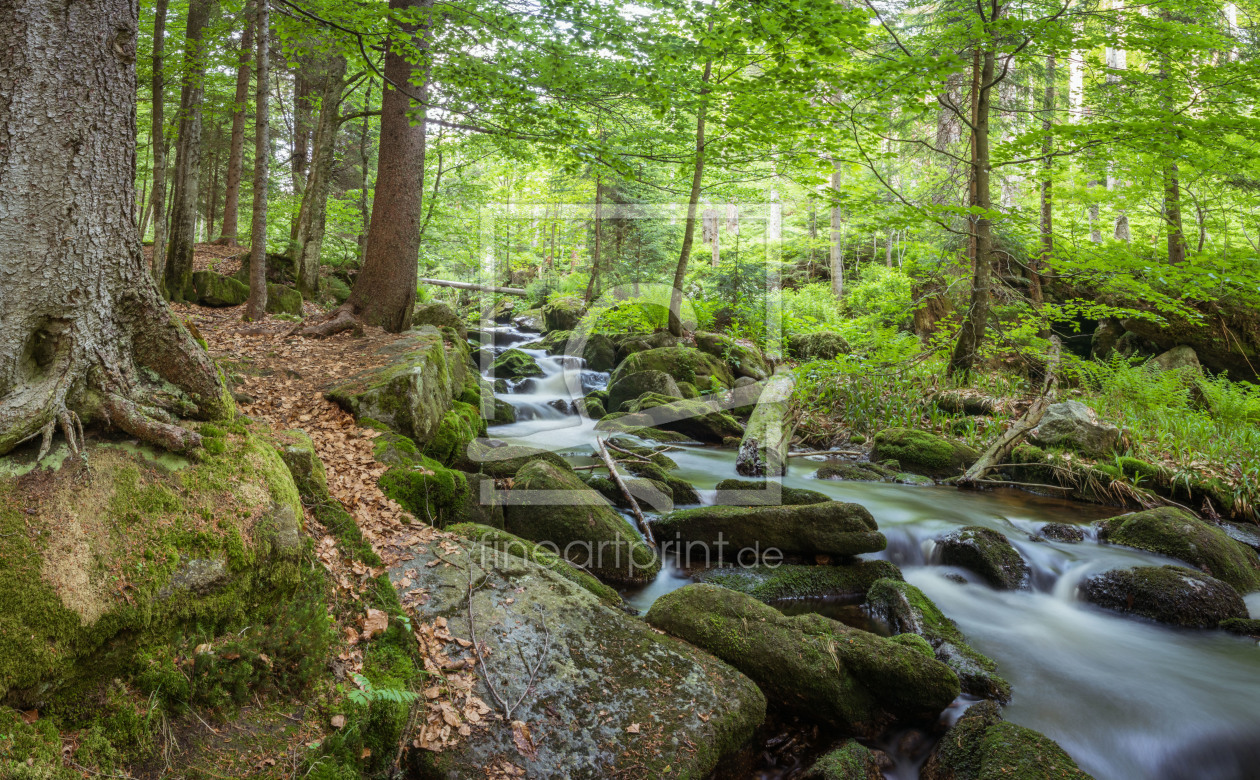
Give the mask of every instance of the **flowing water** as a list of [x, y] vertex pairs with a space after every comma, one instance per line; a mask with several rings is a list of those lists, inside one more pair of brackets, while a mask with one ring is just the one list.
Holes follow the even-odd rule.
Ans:
[[[951, 488], [818, 480], [808, 478], [817, 465], [795, 458], [782, 484], [820, 491], [835, 499], [862, 504], [872, 513], [889, 542], [887, 551], [864, 558], [889, 558], [957, 624], [976, 648], [993, 658], [1015, 691], [1004, 717], [1051, 736], [1098, 780], [1246, 780], [1260, 777], [1260, 648], [1255, 641], [1215, 632], [1180, 630], [1104, 612], [1076, 599], [1077, 584], [1086, 576], [1120, 566], [1163, 564], [1171, 561], [1145, 552], [1098, 543], [1088, 531], [1084, 542], [1031, 541], [1031, 535], [1048, 522], [1087, 524], [1117, 511], [1013, 490], [966, 492]], [[525, 344], [523, 349], [536, 357], [545, 374], [499, 396], [518, 408], [518, 423], [491, 428], [492, 438], [555, 450], [582, 463], [589, 463], [595, 423], [556, 407], [606, 383], [607, 375], [583, 370], [580, 359], [550, 356]], [[933, 564], [933, 540], [962, 525], [983, 525], [1005, 534], [1034, 571], [1030, 590], [1012, 592], [993, 591], [967, 572]], [[735, 477], [735, 452], [711, 447], [683, 447], [668, 454], [680, 465], [674, 474], [693, 483], [708, 503], [719, 480]], [[686, 572], [668, 564], [653, 583], [623, 594], [629, 605], [643, 611], [658, 597], [689, 582]], [[851, 605], [833, 604], [820, 609], [848, 622], [857, 621]], [[917, 778], [917, 762], [903, 762], [888, 778]], [[1260, 593], [1247, 598], [1253, 616], [1260, 616]], [[495, 330], [510, 339], [531, 338], [503, 327]]]

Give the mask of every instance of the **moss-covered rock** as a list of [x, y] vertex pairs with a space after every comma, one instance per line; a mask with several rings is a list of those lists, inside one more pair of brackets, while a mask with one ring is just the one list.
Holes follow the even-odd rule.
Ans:
[[193, 272], [192, 282], [197, 302], [204, 306], [215, 307], [224, 307], [241, 305], [248, 299], [249, 293], [248, 286], [233, 278], [209, 270]]
[[1223, 621], [1219, 624], [1219, 628], [1224, 631], [1242, 636], [1260, 639], [1260, 620], [1256, 619], [1238, 618], [1232, 618]]
[[1236, 590], [1225, 583], [1197, 571], [1178, 566], [1146, 567], [1119, 569], [1088, 577], [1079, 585], [1083, 600], [1106, 609], [1137, 615], [1159, 622], [1191, 628], [1216, 628], [1223, 620], [1248, 618], [1247, 607]]
[[743, 435], [743, 428], [737, 421], [723, 410], [719, 402], [703, 399], [679, 400], [654, 406], [639, 412], [610, 414], [597, 424], [596, 431], [620, 432], [634, 435], [638, 429], [660, 429], [677, 433], [697, 441], [719, 443], [727, 437]]
[[920, 773], [921, 780], [1094, 780], [1091, 776], [1079, 769], [1069, 755], [1051, 739], [1030, 729], [1002, 721], [1000, 711], [995, 703], [986, 701], [972, 706], [938, 743]]
[[771, 602], [788, 599], [817, 598], [838, 598], [845, 599], [863, 597], [875, 581], [888, 578], [901, 580], [900, 570], [887, 560], [855, 561], [847, 565], [830, 565], [728, 566], [705, 569], [693, 575], [696, 581], [717, 585], [744, 593], [764, 602]]
[[542, 461], [532, 461], [516, 472], [512, 495], [505, 512], [505, 529], [512, 533], [535, 542], [548, 544], [564, 558], [606, 581], [631, 584], [651, 579], [660, 570], [661, 562], [655, 551], [644, 542], [626, 520], [616, 513], [601, 495], [584, 484], [573, 472]]
[[1034, 443], [1041, 446], [1073, 449], [1091, 457], [1105, 457], [1113, 452], [1120, 438], [1120, 431], [1116, 426], [1100, 421], [1096, 413], [1088, 406], [1078, 401], [1071, 400], [1049, 406], [1039, 424], [1030, 437]]
[[886, 623], [895, 634], [909, 633], [923, 637], [932, 647], [937, 658], [954, 670], [959, 678], [964, 693], [1001, 702], [1009, 701], [1012, 687], [998, 673], [994, 662], [968, 645], [964, 636], [953, 621], [944, 615], [921, 590], [898, 577], [878, 580], [872, 583], [866, 594], [867, 608], [872, 616]]
[[303, 297], [297, 289], [283, 285], [269, 283], [268, 286], [266, 312], [273, 314], [283, 314], [295, 316], [302, 316]]
[[588, 397], [574, 401], [575, 410], [589, 419], [597, 421], [606, 416], [607, 412], [602, 403], [598, 398]]
[[917, 647], [855, 629], [814, 614], [789, 617], [747, 595], [709, 584], [692, 584], [660, 597], [645, 616], [649, 624], [711, 652], [755, 680], [772, 703], [784, 708], [808, 713], [809, 717], [853, 733], [871, 735], [899, 719], [936, 715], [959, 694], [959, 683], [953, 672]]
[[563, 470], [571, 470], [570, 465], [559, 455], [552, 451], [539, 449], [523, 445], [506, 445], [501, 442], [478, 440], [473, 441], [465, 450], [466, 456], [452, 465], [464, 471], [481, 473], [499, 479], [512, 478], [523, 466], [536, 461], [541, 461]]
[[829, 751], [820, 758], [801, 776], [801, 780], [883, 780], [884, 776], [874, 755], [870, 750], [853, 740], [846, 740], [842, 745]]
[[419, 462], [390, 468], [378, 480], [383, 493], [395, 501], [422, 522], [440, 527], [454, 521], [462, 510], [468, 495], [468, 487], [466, 477], [462, 472], [448, 468], [433, 459], [423, 456]]
[[610, 379], [610, 388], [614, 387], [623, 378], [634, 373], [651, 370], [663, 372], [673, 378], [675, 382], [689, 382], [702, 391], [711, 391], [730, 387], [734, 381], [733, 374], [722, 360], [699, 350], [688, 347], [670, 347], [650, 349], [629, 355], [614, 370]]
[[648, 370], [622, 374], [609, 383], [605, 407], [608, 413], [621, 411], [624, 404], [647, 393], [653, 393], [672, 398], [682, 398], [681, 393], [675, 380], [663, 371]]
[[875, 461], [896, 460], [902, 470], [937, 478], [956, 476], [976, 461], [980, 454], [969, 446], [955, 442], [925, 431], [907, 428], [890, 428], [875, 434], [871, 459]]
[[694, 486], [690, 483], [669, 473], [665, 469], [653, 463], [645, 463], [634, 460], [621, 460], [622, 465], [634, 475], [666, 486], [673, 503], [677, 505], [689, 505], [702, 503], [699, 495]]
[[546, 330], [551, 331], [557, 330], [566, 331], [571, 331], [577, 328], [585, 311], [585, 302], [578, 296], [555, 297], [541, 308]]
[[1083, 541], [1085, 534], [1083, 529], [1079, 526], [1061, 523], [1046, 523], [1039, 531], [1040, 537], [1057, 541], [1073, 543]]
[[1006, 590], [1022, 589], [1028, 586], [1031, 569], [1003, 534], [982, 526], [966, 526], [943, 537], [936, 542], [942, 564], [965, 568], [979, 575], [995, 588]]
[[450, 408], [444, 415], [436, 431], [423, 448], [423, 454], [443, 464], [451, 464], [463, 461], [467, 456], [467, 447], [476, 438], [485, 434], [486, 423], [477, 407], [458, 401], [453, 401]]
[[572, 565], [551, 551], [532, 542], [497, 528], [475, 523], [461, 523], [450, 526], [447, 530], [500, 552], [520, 557], [546, 568], [585, 589], [609, 606], [620, 607], [623, 601], [617, 591], [601, 582], [593, 576]]
[[[741, 747], [765, 717], [765, 698], [748, 678], [711, 656], [673, 638], [656, 633], [643, 622], [602, 604], [594, 595], [556, 573], [525, 559], [470, 542], [454, 553], [414, 550], [415, 558], [395, 566], [389, 575], [404, 588], [423, 592], [416, 618], [428, 621], [444, 618], [453, 637], [469, 638], [469, 562], [474, 584], [471, 606], [477, 640], [486, 644], [485, 657], [501, 694], [514, 700], [531, 687], [512, 717], [528, 726], [533, 750], [520, 751], [510, 723], [484, 718], [474, 737], [443, 753], [419, 753], [409, 776], [447, 780], [507, 761], [533, 777], [563, 777], [592, 780], [618, 776], [705, 779], [723, 755]], [[452, 643], [447, 649], [454, 660], [474, 663], [471, 654]], [[480, 679], [475, 693], [486, 702], [495, 700]], [[532, 668], [545, 670], [535, 677]]]
[[446, 346], [440, 333], [426, 326], [409, 332], [377, 350], [376, 357], [385, 359], [385, 365], [361, 372], [338, 384], [327, 392], [326, 396], [359, 419], [370, 418], [407, 437], [422, 446], [430, 440], [441, 425], [453, 399], [459, 397], [465, 390], [468, 368], [466, 345], [458, 341]]
[[[672, 511], [674, 507], [673, 490], [664, 482], [643, 478], [622, 476], [622, 482], [641, 508], [651, 511], [664, 512]], [[586, 480], [586, 484], [598, 492], [613, 505], [623, 509], [630, 509], [630, 503], [622, 491], [613, 480], [607, 477], [594, 476]]]
[[817, 479], [852, 481], [894, 482], [898, 472], [894, 470], [875, 463], [859, 462], [855, 463], [833, 463], [821, 467], [814, 472], [813, 477]]
[[428, 325], [438, 328], [453, 328], [461, 339], [466, 339], [468, 334], [467, 327], [463, 320], [448, 305], [438, 302], [418, 303], [414, 307], [411, 324], [412, 328]]
[[491, 365], [492, 375], [498, 378], [513, 380], [541, 376], [543, 372], [534, 357], [518, 349], [512, 348], [505, 351], [497, 357]]
[[1223, 531], [1178, 508], [1163, 507], [1109, 518], [1097, 524], [1101, 540], [1154, 552], [1183, 561], [1224, 582], [1244, 594], [1260, 589], [1260, 559], [1255, 550], [1231, 538]]
[[[595, 333], [587, 335], [579, 355], [586, 361], [586, 367], [595, 371], [610, 371], [617, 366], [616, 346], [612, 339], [607, 335]], [[575, 343], [570, 349], [577, 352], [577, 347]]]
[[647, 392], [622, 404], [621, 410], [628, 413], [636, 413], [682, 400], [681, 396], [670, 396], [657, 392]]
[[786, 555], [828, 555], [844, 557], [884, 550], [887, 543], [869, 512], [862, 505], [831, 501], [825, 503], [795, 506], [742, 507], [710, 506], [676, 511], [663, 516], [652, 525], [658, 541], [705, 542], [721, 552], [720, 541], [726, 544], [724, 560], [733, 562], [737, 553], [743, 549], [766, 551], [773, 548]]
[[300, 495], [324, 495], [328, 492], [326, 472], [323, 464], [315, 450], [315, 445], [308, 435], [300, 430], [294, 429], [279, 434], [276, 443], [278, 452], [291, 474]]
[[698, 331], [694, 335], [695, 344], [699, 350], [724, 361], [736, 377], [746, 377], [759, 381], [767, 379], [770, 375], [770, 370], [763, 355], [754, 347], [741, 344], [731, 337], [721, 334]]
[[852, 349], [842, 335], [832, 332], [817, 332], [808, 334], [793, 334], [787, 338], [788, 356], [802, 362], [817, 360], [832, 360], [842, 354], [848, 354]]
[[720, 491], [718, 503], [734, 506], [798, 505], [824, 503], [832, 500], [826, 495], [816, 491], [798, 488], [785, 487], [775, 482], [728, 479], [718, 483], [715, 488]]

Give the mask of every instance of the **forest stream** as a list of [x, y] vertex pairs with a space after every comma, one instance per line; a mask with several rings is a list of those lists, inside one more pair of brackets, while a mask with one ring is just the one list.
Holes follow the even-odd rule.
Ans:
[[[1166, 564], [1173, 561], [1135, 549], [1099, 543], [1088, 530], [1082, 543], [1031, 539], [1046, 522], [1086, 525], [1120, 511], [1009, 489], [967, 493], [954, 488], [810, 479], [813, 464], [796, 459], [782, 485], [819, 491], [837, 500], [862, 504], [873, 514], [888, 539], [887, 551], [862, 557], [890, 559], [958, 625], [977, 649], [994, 659], [1015, 692], [1005, 711], [1007, 719], [1049, 735], [1093, 776], [1110, 780], [1225, 780], [1259, 776], [1260, 748], [1253, 738], [1260, 730], [1260, 650], [1254, 641], [1224, 634], [1182, 630], [1107, 613], [1076, 598], [1077, 584], [1086, 576], [1121, 566]], [[519, 381], [498, 396], [516, 407], [518, 422], [491, 427], [490, 438], [556, 451], [578, 466], [594, 463], [595, 421], [556, 408], [606, 384], [609, 375], [584, 369], [582, 359], [529, 347], [538, 336], [507, 327], [494, 328], [495, 351], [512, 346], [534, 356], [544, 375]], [[933, 564], [934, 539], [955, 528], [978, 523], [1006, 535], [1033, 570], [1029, 590], [995, 591], [965, 570]], [[694, 484], [705, 503], [711, 503], [717, 482], [736, 476], [734, 450], [681, 445], [668, 454], [679, 465], [675, 475]], [[686, 570], [668, 563], [651, 584], [622, 591], [627, 604], [642, 613], [659, 597], [692, 581]], [[909, 749], [891, 734], [882, 746], [898, 765], [885, 776], [899, 780], [914, 779], [930, 745]], [[852, 605], [806, 600], [776, 606], [789, 611], [815, 611], [863, 628], [879, 630]], [[1259, 592], [1246, 598], [1252, 615], [1260, 614]], [[788, 776], [789, 768], [759, 771], [756, 777]], [[945, 716], [956, 718], [969, 702], [961, 700]]]

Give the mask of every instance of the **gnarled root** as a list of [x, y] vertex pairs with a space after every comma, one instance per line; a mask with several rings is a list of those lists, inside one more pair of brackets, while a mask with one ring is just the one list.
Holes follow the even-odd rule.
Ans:
[[317, 338], [326, 338], [347, 331], [354, 331], [356, 335], [362, 335], [363, 325], [348, 305], [343, 305], [313, 322], [309, 324], [303, 323], [300, 329], [300, 335]]
[[202, 437], [197, 433], [174, 424], [160, 421], [152, 414], [147, 413], [136, 403], [117, 395], [110, 394], [104, 399], [103, 410], [107, 417], [107, 422], [141, 440], [164, 448], [174, 452], [185, 452], [202, 447]]

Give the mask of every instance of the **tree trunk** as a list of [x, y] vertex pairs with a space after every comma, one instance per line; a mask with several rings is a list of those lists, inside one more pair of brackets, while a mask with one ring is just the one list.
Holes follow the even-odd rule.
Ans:
[[584, 297], [585, 302], [588, 306], [598, 294], [600, 265], [602, 249], [602, 213], [603, 195], [602, 178], [597, 176], [596, 181], [596, 194], [594, 210], [594, 223], [593, 230], [594, 244], [591, 271]]
[[152, 203], [151, 211], [154, 228], [154, 239], [151, 260], [151, 273], [159, 288], [163, 287], [165, 267], [165, 249], [167, 233], [166, 218], [166, 195], [167, 141], [165, 133], [164, 104], [164, 42], [168, 0], [156, 0], [153, 36], [152, 71], [151, 91], [152, 95], [152, 132], [153, 180], [150, 198]]
[[[137, 6], [128, 0], [88, 0], [67, 4], [50, 0], [10, 0], [0, 5], [0, 26], [9, 42], [0, 48], [0, 93], [6, 98], [0, 112], [0, 180], [5, 182], [4, 216], [0, 224], [0, 455], [42, 432], [45, 450], [58, 426], [65, 432], [73, 451], [81, 448], [81, 421], [109, 423], [136, 437], [179, 451], [199, 446], [200, 436], [177, 426], [161, 405], [205, 419], [231, 414], [232, 405], [209, 358], [165, 305], [146, 267], [134, 218]], [[180, 389], [180, 397], [161, 391], [148, 372]]]
[[[376, 184], [364, 263], [347, 302], [328, 322], [307, 329], [308, 335], [325, 335], [352, 327], [354, 317], [392, 332], [400, 332], [409, 326], [415, 300], [418, 271], [419, 228], [422, 215], [423, 175], [426, 136], [424, 103], [413, 108], [411, 97], [398, 89], [398, 85], [422, 101], [428, 101], [428, 64], [422, 65], [423, 77], [419, 87], [412, 80], [414, 67], [408, 57], [427, 50], [427, 30], [418, 34], [419, 25], [400, 24], [396, 34], [411, 39], [412, 51], [400, 53], [388, 45], [385, 63]], [[392, 11], [431, 10], [434, 0], [389, 0]]]
[[973, 119], [972, 168], [974, 206], [982, 212], [973, 221], [974, 254], [971, 299], [948, 368], [950, 373], [969, 372], [975, 363], [979, 348], [983, 341], [990, 309], [992, 266], [992, 227], [988, 212], [991, 207], [989, 133], [990, 95], [993, 84], [996, 56], [991, 48], [982, 54], [982, 66], [976, 95]]
[[370, 225], [370, 208], [368, 195], [370, 180], [370, 169], [371, 157], [369, 147], [369, 131], [370, 127], [369, 118], [365, 113], [371, 110], [372, 102], [372, 89], [373, 81], [369, 77], [364, 102], [364, 109], [365, 115], [362, 121], [359, 144], [361, 173], [360, 192], [361, 228], [358, 238], [359, 260], [360, 265], [366, 260], [367, 238]]
[[1030, 297], [1035, 308], [1040, 308], [1043, 301], [1042, 281], [1040, 269], [1052, 261], [1054, 253], [1053, 220], [1053, 182], [1052, 177], [1054, 148], [1051, 133], [1055, 103], [1056, 56], [1052, 53], [1046, 56], [1046, 80], [1043, 104], [1042, 128], [1044, 135], [1042, 147], [1043, 155], [1043, 178], [1040, 189], [1040, 217], [1041, 251], [1030, 258], [1029, 266], [1030, 276]]
[[[685, 283], [686, 272], [695, 234], [696, 214], [702, 183], [705, 153], [705, 128], [712, 71], [712, 58], [706, 60], [701, 82], [700, 103], [698, 110], [693, 178], [689, 196], [687, 218], [679, 257], [674, 276], [670, 307], [668, 314], [668, 329], [673, 336], [681, 336], [683, 332], [681, 315], [682, 301], [682, 288]], [[711, 32], [713, 25], [711, 21], [708, 28]]]
[[[843, 213], [838, 201], [830, 210], [830, 253], [829, 257], [831, 273], [831, 283], [833, 294], [838, 298], [842, 297], [844, 290], [844, 254]], [[838, 198], [842, 179], [842, 168], [840, 163], [837, 159], [833, 164], [830, 184], [834, 197]]]
[[254, 25], [248, 21], [254, 17], [253, 1], [246, 4], [245, 14], [246, 24], [242, 32], [240, 56], [238, 64], [226, 185], [225, 205], [219, 243], [235, 247], [238, 243], [238, 224], [239, 194], [243, 171], [245, 126], [254, 39]]
[[167, 294], [173, 300], [182, 301], [190, 294], [193, 257], [199, 200], [198, 196], [202, 126], [202, 110], [206, 61], [202, 40], [211, 15], [213, 0], [190, 0], [187, 20], [185, 59], [181, 93], [179, 134], [177, 142], [173, 197], [171, 207], [171, 235], [166, 260], [165, 281]]
[[307, 300], [316, 300], [318, 295], [320, 259], [326, 224], [327, 201], [335, 157], [335, 140], [340, 127], [339, 119], [347, 62], [343, 56], [329, 55], [318, 73], [317, 89], [320, 105], [312, 149], [312, 157], [298, 215], [296, 235], [291, 251], [298, 289]]
[[250, 271], [250, 294], [246, 305], [245, 320], [256, 321], [264, 318], [267, 304], [267, 262], [266, 253], [269, 151], [269, 98], [268, 71], [269, 39], [269, 15], [268, 0], [254, 0], [256, 8], [257, 40], [256, 80], [255, 155], [253, 177], [253, 202], [251, 232]]

